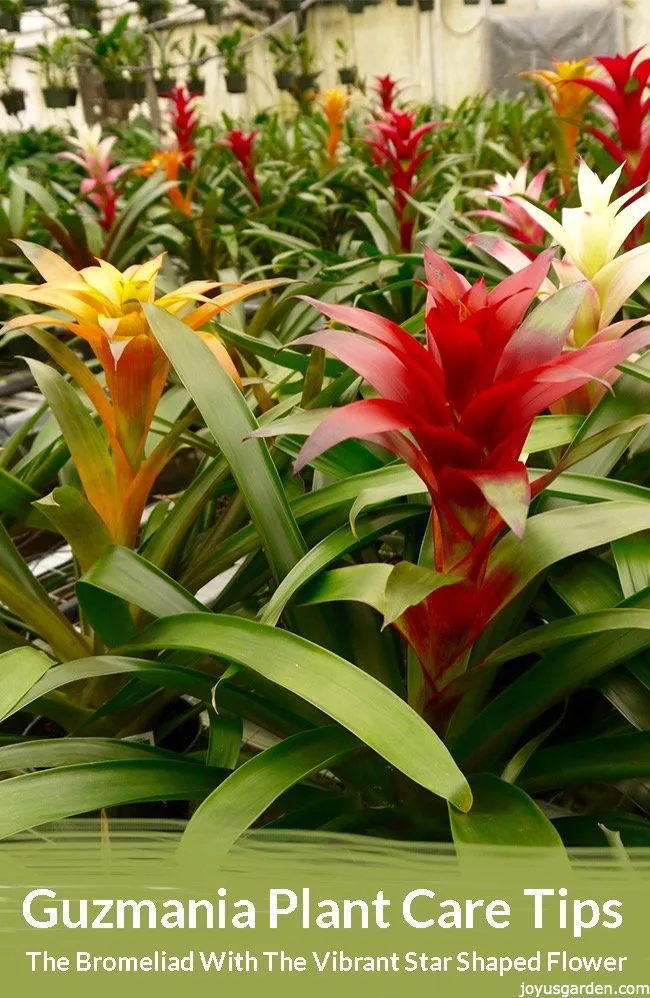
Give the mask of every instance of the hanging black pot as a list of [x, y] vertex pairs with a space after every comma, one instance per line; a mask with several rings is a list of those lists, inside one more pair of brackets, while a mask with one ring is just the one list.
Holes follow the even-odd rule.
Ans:
[[289, 70], [279, 70], [274, 73], [276, 83], [278, 90], [285, 92], [291, 91], [295, 84], [295, 74]]
[[164, 20], [168, 14], [168, 7], [167, 3], [156, 0], [140, 0], [139, 7], [140, 11], [149, 23], [155, 23]]
[[355, 65], [350, 67], [342, 67], [338, 72], [340, 83], [344, 85], [352, 85], [356, 82], [357, 76], [357, 68]]
[[46, 107], [53, 109], [60, 109], [75, 106], [77, 95], [77, 88], [65, 86], [45, 87], [43, 90], [44, 99]]
[[130, 83], [125, 79], [112, 79], [104, 81], [104, 87], [106, 95], [109, 99], [118, 100], [128, 99], [130, 96]]
[[410, 7], [414, 6], [415, 0], [396, 0], [397, 6], [402, 7]]
[[201, 96], [205, 94], [205, 81], [198, 77], [194, 77], [187, 80], [187, 89], [193, 94], [199, 95]]
[[174, 79], [164, 76], [155, 81], [155, 85], [158, 96], [161, 96], [169, 94], [176, 84]]
[[214, 0], [214, 2], [210, 2], [210, 0], [204, 0], [204, 2], [200, 5], [204, 12], [207, 24], [211, 26], [217, 25], [221, 23], [225, 6], [224, 0]]
[[418, 0], [419, 7], [420, 11], [426, 12], [435, 10], [435, 0]]
[[246, 92], [247, 88], [247, 78], [245, 73], [241, 73], [228, 73], [225, 75], [226, 89], [229, 94], [242, 94]]
[[142, 103], [146, 98], [146, 85], [144, 80], [138, 79], [127, 82], [127, 94], [134, 103]]
[[16, 13], [2, 12], [4, 13], [0, 13], [0, 28], [1, 28], [11, 33], [20, 33], [20, 15]]
[[71, 24], [79, 28], [89, 28], [95, 30], [101, 30], [101, 20], [99, 14], [95, 5], [85, 0], [73, 0], [67, 6], [67, 14]]
[[24, 9], [33, 9], [46, 7], [48, 0], [24, 0], [22, 5]]
[[300, 0], [282, 0], [282, 8], [286, 13], [295, 12], [300, 9]]
[[16, 115], [25, 109], [25, 102], [24, 91], [12, 88], [0, 95], [2, 101], [8, 114], [12, 115]]
[[348, 0], [347, 4], [348, 14], [362, 14], [365, 6], [364, 0]]
[[303, 93], [309, 92], [311, 91], [318, 92], [319, 88], [318, 81], [318, 74], [303, 73], [298, 75], [297, 82], [298, 89]]

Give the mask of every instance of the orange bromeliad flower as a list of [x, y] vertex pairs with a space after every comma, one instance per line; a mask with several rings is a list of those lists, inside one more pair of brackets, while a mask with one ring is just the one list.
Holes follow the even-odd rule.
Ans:
[[589, 66], [589, 58], [577, 61], [562, 61], [554, 60], [554, 70], [534, 70], [520, 74], [539, 83], [547, 94], [557, 118], [558, 132], [556, 139], [556, 156], [564, 193], [568, 193], [571, 188], [571, 180], [576, 158], [576, 146], [580, 128], [587, 106], [593, 95], [581, 80], [592, 76], [595, 70]]
[[337, 150], [342, 137], [346, 111], [349, 103], [349, 96], [338, 89], [332, 89], [325, 92], [323, 99], [323, 109], [328, 128], [327, 154], [330, 162], [333, 166], [338, 162], [337, 155]]
[[172, 184], [167, 193], [174, 207], [188, 217], [192, 215], [192, 192], [190, 188], [184, 196], [181, 192], [178, 177], [181, 166], [186, 163], [188, 153], [176, 148], [166, 151], [159, 151], [134, 171], [138, 176], [147, 177], [153, 175], [157, 170], [166, 174], [167, 178]]
[[[92, 404], [103, 425], [108, 443], [91, 453], [86, 441], [77, 436], [64, 434], [88, 501], [103, 521], [114, 543], [132, 546], [136, 540], [144, 507], [154, 482], [178, 445], [178, 429], [170, 431], [148, 455], [144, 451], [154, 415], [168, 378], [170, 364], [151, 331], [142, 305], [152, 302], [196, 330], [237, 384], [239, 376], [223, 344], [215, 335], [200, 329], [217, 315], [243, 299], [275, 286], [279, 281], [269, 280], [234, 286], [212, 299], [206, 295], [220, 286], [216, 282], [194, 281], [158, 298], [155, 285], [163, 262], [163, 255], [141, 265], [129, 266], [123, 273], [104, 260], [78, 271], [48, 249], [30, 243], [15, 241], [46, 282], [38, 285], [14, 284], [0, 285], [0, 292], [44, 305], [66, 314], [70, 319], [46, 314], [20, 315], [5, 324], [3, 331], [32, 328], [31, 334], [78, 384]], [[59, 326], [89, 343], [103, 370], [106, 388], [79, 358], [55, 338], [37, 327]]]

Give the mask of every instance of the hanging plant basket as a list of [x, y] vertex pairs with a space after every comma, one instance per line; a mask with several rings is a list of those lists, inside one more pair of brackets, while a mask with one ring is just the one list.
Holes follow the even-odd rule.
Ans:
[[0, 28], [12, 33], [20, 33], [20, 15], [16, 13], [11, 13], [5, 12], [0, 14]]
[[205, 94], [205, 82], [202, 78], [194, 77], [187, 80], [187, 87], [190, 93], [202, 96]]
[[365, 6], [364, 0], [348, 0], [347, 5], [347, 9], [349, 14], [362, 14]]
[[304, 93], [312, 91], [317, 92], [319, 91], [318, 74], [303, 73], [298, 75], [297, 80], [297, 85], [300, 92]]
[[413, 7], [415, 3], [415, 0], [396, 0], [397, 7]]
[[67, 4], [67, 14], [71, 24], [76, 27], [81, 28], [90, 28], [96, 30], [101, 30], [101, 19], [95, 5], [84, 0], [73, 0]]
[[43, 89], [44, 100], [47, 108], [54, 109], [60, 109], [74, 106], [77, 98], [77, 89], [73, 87], [63, 86], [58, 87], [47, 87]]
[[200, 5], [204, 12], [207, 24], [211, 26], [217, 25], [221, 23], [225, 6], [224, 0], [204, 0]]
[[12, 115], [16, 115], [25, 109], [25, 100], [24, 91], [17, 89], [11, 89], [1, 94], [0, 97], [8, 114]]
[[279, 91], [288, 92], [294, 89], [296, 81], [295, 74], [289, 70], [277, 70], [274, 75], [277, 87]]
[[161, 96], [169, 94], [176, 85], [176, 81], [170, 77], [161, 77], [155, 81], [156, 90], [158, 95]]
[[300, 7], [300, 0], [282, 0], [282, 8], [285, 13], [295, 12], [299, 11]]
[[127, 83], [127, 96], [135, 103], [142, 103], [146, 98], [146, 85], [144, 80], [140, 79], [132, 80]]
[[427, 12], [435, 10], [435, 0], [418, 0], [420, 11]]
[[352, 66], [350, 67], [342, 67], [338, 72], [340, 83], [344, 85], [354, 85], [357, 79], [357, 66]]
[[155, 23], [163, 20], [167, 17], [169, 12], [168, 5], [164, 0], [141, 0], [138, 4], [141, 13], [146, 19], [148, 23]]
[[242, 94], [246, 92], [247, 88], [247, 78], [245, 73], [227, 73], [225, 75], [226, 89], [229, 94]]
[[112, 79], [104, 81], [104, 87], [106, 95], [109, 99], [116, 100], [122, 100], [130, 98], [129, 81], [121, 79]]
[[48, 0], [23, 0], [23, 5], [22, 3], [24, 9], [32, 9], [43, 8], [47, 6]]

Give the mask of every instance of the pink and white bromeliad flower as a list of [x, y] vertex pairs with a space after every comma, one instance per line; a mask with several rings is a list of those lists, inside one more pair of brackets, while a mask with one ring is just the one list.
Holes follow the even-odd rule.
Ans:
[[59, 158], [69, 160], [80, 166], [88, 175], [80, 183], [80, 193], [85, 196], [99, 209], [101, 226], [106, 230], [110, 229], [115, 219], [117, 199], [114, 184], [128, 168], [127, 166], [112, 166], [111, 151], [118, 138], [114, 136], [103, 137], [100, 123], [89, 127], [84, 125], [79, 128], [76, 135], [66, 136], [66, 140], [79, 151], [65, 151], [59, 154]]
[[[549, 170], [547, 166], [528, 181], [528, 162], [522, 164], [515, 174], [495, 174], [493, 183], [488, 189], [477, 194], [477, 199], [498, 201], [500, 210], [493, 208], [480, 208], [467, 213], [468, 217], [486, 218], [496, 223], [521, 245], [522, 251], [529, 259], [533, 259], [544, 244], [545, 230], [526, 210], [516, 195], [524, 196], [534, 202], [541, 202], [545, 183]], [[545, 207], [549, 210], [553, 210], [558, 198], [553, 198], [545, 202]]]
[[[650, 243], [620, 254], [620, 250], [631, 232], [650, 213], [650, 193], [642, 193], [640, 188], [629, 191], [619, 198], [612, 200], [622, 166], [603, 181], [582, 161], [578, 173], [579, 207], [563, 208], [560, 221], [542, 208], [519, 197], [521, 207], [535, 223], [541, 226], [564, 251], [563, 256], [554, 260], [552, 266], [556, 281], [547, 280], [541, 289], [546, 294], [579, 281], [587, 281], [587, 295], [574, 325], [572, 339], [574, 345], [581, 346], [597, 334], [611, 338], [624, 334], [634, 322], [626, 321], [609, 325], [630, 296], [650, 275]], [[495, 235], [486, 233], [468, 238], [470, 243], [487, 252], [514, 273], [520, 270], [530, 262], [521, 250]]]

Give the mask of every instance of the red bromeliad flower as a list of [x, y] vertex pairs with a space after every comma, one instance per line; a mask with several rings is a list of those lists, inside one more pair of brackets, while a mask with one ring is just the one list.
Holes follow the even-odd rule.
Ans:
[[381, 102], [382, 110], [386, 113], [392, 112], [395, 108], [395, 102], [398, 95], [397, 85], [397, 81], [393, 80], [390, 74], [383, 76], [378, 76], [375, 78], [374, 89]]
[[431, 149], [421, 149], [422, 142], [426, 135], [439, 126], [440, 122], [427, 122], [415, 128], [416, 114], [393, 109], [383, 119], [369, 124], [374, 137], [366, 140], [372, 151], [374, 162], [387, 170], [393, 190], [393, 206], [398, 220], [401, 249], [406, 252], [411, 251], [415, 222], [413, 218], [408, 218], [408, 198], [414, 196], [421, 184], [417, 176], [417, 172], [431, 153]]
[[176, 140], [177, 147], [183, 155], [183, 161], [187, 170], [192, 171], [195, 148], [194, 133], [198, 125], [198, 119], [194, 105], [195, 96], [185, 86], [175, 86], [168, 95], [170, 106], [169, 111], [171, 124]]
[[242, 171], [248, 182], [252, 196], [259, 205], [261, 201], [261, 194], [256, 176], [253, 154], [254, 141], [257, 135], [257, 130], [246, 133], [238, 129], [231, 129], [221, 140], [221, 144], [228, 147], [240, 164]]
[[597, 95], [603, 103], [597, 109], [614, 128], [617, 135], [613, 138], [597, 127], [590, 131], [601, 143], [617, 164], [622, 164], [628, 190], [645, 185], [650, 177], [650, 97], [646, 97], [646, 88], [650, 79], [650, 58], [638, 60], [641, 47], [626, 55], [604, 56], [596, 57], [596, 62], [608, 73], [609, 81], [590, 77], [578, 81]]
[[425, 347], [397, 324], [368, 310], [311, 301], [325, 316], [356, 331], [322, 330], [295, 341], [326, 349], [363, 376], [378, 395], [335, 410], [324, 419], [304, 445], [296, 463], [297, 471], [333, 446], [349, 438], [361, 438], [381, 446], [401, 457], [420, 477], [431, 497], [434, 564], [440, 580], [425, 599], [409, 608], [394, 622], [420, 659], [433, 701], [464, 666], [470, 647], [509, 598], [514, 576], [507, 567], [489, 568], [488, 561], [493, 544], [506, 525], [521, 539], [531, 498], [547, 483], [554, 472], [531, 484], [521, 454], [535, 416], [568, 393], [595, 379], [650, 342], [650, 330], [637, 331], [617, 341], [602, 341], [574, 350], [564, 350], [584, 289], [575, 285], [541, 304], [528, 318], [524, 317], [547, 274], [553, 252], [545, 251], [533, 262], [488, 292], [483, 278], [472, 286], [433, 251], [425, 250], [427, 294]]

